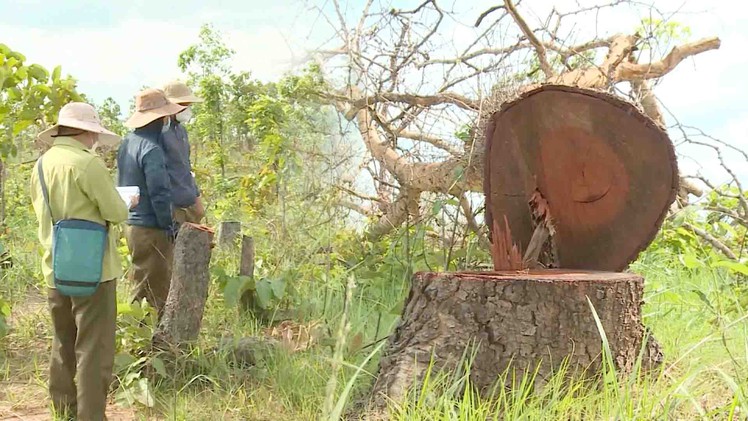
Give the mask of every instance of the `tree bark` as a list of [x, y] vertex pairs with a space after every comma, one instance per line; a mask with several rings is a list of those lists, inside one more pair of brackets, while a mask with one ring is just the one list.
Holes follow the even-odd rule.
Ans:
[[239, 236], [241, 231], [241, 223], [237, 221], [224, 221], [220, 223], [218, 231], [218, 241], [217, 241], [219, 248], [224, 249], [230, 249], [236, 247], [236, 240]]
[[511, 388], [512, 371], [516, 370], [516, 381], [520, 381], [525, 370], [532, 372], [538, 368], [535, 386], [541, 388], [568, 357], [568, 374], [593, 376], [601, 372], [603, 344], [588, 299], [595, 308], [608, 341], [615, 366], [623, 372], [631, 372], [644, 343], [643, 368], [651, 368], [660, 364], [662, 357], [658, 344], [651, 337], [645, 344], [646, 330], [642, 323], [641, 309], [644, 279], [636, 274], [605, 272], [540, 270], [519, 272], [461, 273], [417, 273], [404, 308], [400, 324], [392, 335], [380, 364], [379, 373], [371, 394], [371, 408], [375, 412], [383, 410], [390, 398], [396, 402], [403, 399], [411, 387], [420, 387], [433, 355], [433, 370], [448, 372], [462, 367], [461, 360], [465, 352], [470, 355], [472, 345], [477, 347], [469, 374], [471, 384], [486, 396], [497, 380]]
[[4, 161], [0, 158], [0, 225], [4, 225], [6, 217], [6, 206], [5, 183], [6, 179], [5, 174], [5, 168]]
[[[249, 236], [243, 236], [242, 240], [239, 275], [251, 278], [254, 278], [254, 264], [255, 254], [254, 239]], [[243, 311], [252, 311], [256, 309], [256, 304], [254, 300], [254, 294], [253, 290], [248, 290], [243, 292], [240, 298], [240, 309]]]
[[209, 266], [211, 254], [212, 231], [202, 226], [189, 223], [182, 224], [175, 246], [173, 272], [169, 294], [167, 299], [163, 316], [154, 334], [154, 345], [178, 346], [196, 340], [199, 334], [210, 282]]

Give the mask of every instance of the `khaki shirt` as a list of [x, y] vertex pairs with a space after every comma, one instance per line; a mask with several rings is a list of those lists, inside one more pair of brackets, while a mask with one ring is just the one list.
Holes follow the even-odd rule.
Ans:
[[[57, 137], [53, 147], [43, 155], [43, 170], [52, 212], [56, 220], [65, 219], [81, 219], [104, 224], [108, 221], [110, 225], [108, 240], [103, 263], [102, 281], [110, 281], [123, 275], [120, 257], [116, 250], [120, 231], [116, 225], [126, 221], [128, 214], [128, 208], [117, 192], [110, 174], [102, 161], [77, 140], [69, 137]], [[33, 207], [39, 224], [38, 237], [44, 249], [42, 264], [42, 271], [49, 288], [54, 286], [51, 251], [52, 233], [52, 223], [48, 209], [45, 203], [38, 175], [38, 161], [31, 175], [31, 193]]]

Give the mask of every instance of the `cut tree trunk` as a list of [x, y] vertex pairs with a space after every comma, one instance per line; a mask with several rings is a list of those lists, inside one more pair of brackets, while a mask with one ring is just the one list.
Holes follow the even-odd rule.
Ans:
[[523, 253], [527, 248], [535, 228], [529, 203], [538, 195], [545, 203], [555, 232], [552, 239], [558, 263], [556, 267], [589, 270], [622, 271], [649, 245], [657, 233], [679, 188], [678, 168], [672, 143], [663, 129], [634, 105], [604, 92], [567, 86], [546, 85], [522, 95], [519, 99], [505, 104], [488, 121], [485, 132], [486, 143], [483, 189], [486, 199], [486, 226], [493, 227], [494, 218], [502, 225], [506, 217], [513, 241]]
[[153, 340], [155, 346], [177, 346], [197, 340], [199, 334], [210, 282], [209, 266], [211, 255], [211, 245], [213, 234], [211, 230], [203, 226], [189, 223], [184, 223], [181, 228], [175, 244], [173, 271], [169, 294], [166, 302], [163, 316], [157, 327]]
[[241, 232], [241, 223], [237, 221], [225, 221], [221, 222], [218, 230], [218, 238], [217, 242], [220, 249], [230, 249], [235, 248], [237, 244], [236, 241], [239, 236]]
[[609, 344], [615, 367], [622, 372], [630, 372], [635, 366], [639, 353], [644, 345], [643, 369], [652, 368], [660, 364], [662, 357], [658, 344], [647, 333], [641, 318], [643, 278], [635, 274], [623, 273], [551, 270], [519, 272], [461, 273], [418, 273], [414, 275], [413, 284], [398, 327], [391, 336], [380, 364], [379, 373], [371, 394], [370, 410], [381, 413], [389, 400], [401, 401], [413, 386], [419, 387], [433, 356], [433, 370], [448, 372], [462, 368], [461, 359], [477, 347], [470, 369], [470, 384], [486, 396], [494, 385], [512, 387], [512, 370], [520, 380], [524, 372], [538, 369], [535, 386], [542, 387], [560, 368], [564, 359], [568, 358], [568, 374], [589, 377], [600, 374], [602, 366], [602, 342], [588, 298], [598, 315]]

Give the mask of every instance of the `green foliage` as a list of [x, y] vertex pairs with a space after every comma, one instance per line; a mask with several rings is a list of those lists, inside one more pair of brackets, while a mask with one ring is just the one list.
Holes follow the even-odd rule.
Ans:
[[653, 18], [643, 18], [636, 32], [642, 36], [643, 39], [642, 50], [657, 48], [662, 49], [667, 49], [674, 43], [686, 41], [691, 37], [691, 28], [676, 21]]
[[119, 403], [129, 406], [137, 403], [149, 408], [155, 405], [152, 383], [145, 374], [145, 369], [149, 363], [161, 374], [165, 374], [164, 362], [156, 356], [147, 357], [143, 355], [145, 350], [149, 350], [157, 317], [157, 311], [144, 301], [135, 303], [117, 302], [117, 339], [114, 371], [119, 382], [119, 386], [116, 398]]
[[8, 331], [7, 319], [9, 318], [11, 313], [10, 303], [1, 297], [0, 298], [0, 338], [6, 335]]
[[113, 98], [108, 97], [101, 106], [96, 107], [103, 125], [111, 131], [121, 136], [127, 134], [128, 130], [124, 125], [122, 118], [122, 113], [119, 105]]
[[0, 44], [0, 158], [17, 155], [18, 143], [14, 141], [34, 125], [54, 122], [61, 107], [68, 102], [84, 100], [76, 91], [76, 81], [69, 76], [65, 78], [61, 78], [61, 70], [59, 66], [50, 73], [43, 67], [37, 64], [25, 64], [26, 59], [24, 55], [11, 49], [4, 44]]

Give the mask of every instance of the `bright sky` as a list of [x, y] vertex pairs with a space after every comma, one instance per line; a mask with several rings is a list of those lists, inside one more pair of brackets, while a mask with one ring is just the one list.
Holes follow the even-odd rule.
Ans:
[[[178, 53], [196, 41], [199, 28], [203, 23], [211, 23], [224, 34], [227, 44], [236, 51], [234, 66], [238, 69], [251, 71], [255, 77], [266, 80], [275, 79], [305, 55], [305, 48], [317, 47], [327, 34], [325, 22], [303, 2], [291, 0], [215, 0], [211, 2], [192, 0], [0, 0], [0, 41], [25, 54], [29, 60], [51, 68], [58, 64], [79, 80], [79, 88], [99, 104], [108, 96], [114, 97], [125, 111], [132, 95], [143, 85], [155, 85], [180, 75], [176, 65]], [[701, 128], [710, 134], [748, 150], [748, 79], [744, 76], [748, 61], [745, 51], [748, 41], [748, 2], [737, 0], [719, 0], [708, 6], [704, 1], [684, 0], [657, 0], [658, 9], [681, 11], [676, 20], [691, 27], [694, 39], [718, 35], [722, 40], [722, 47], [684, 62], [657, 86], [655, 92], [666, 106], [682, 123]], [[597, 28], [583, 28], [588, 31], [629, 32], [643, 15], [617, 12], [599, 16]], [[496, 0], [440, 0], [442, 7], [459, 9], [470, 23], [482, 11], [500, 2]], [[535, 9], [519, 8], [531, 23], [543, 17], [551, 4], [563, 9], [575, 0], [524, 0]], [[681, 149], [691, 157], [680, 160], [685, 170], [693, 170], [699, 165], [713, 165], [715, 161], [707, 152]], [[418, 2], [379, 0], [399, 8], [407, 8]], [[352, 18], [364, 0], [349, 0]], [[748, 166], [745, 162], [738, 170], [748, 179]], [[332, 0], [319, 0], [329, 10]], [[456, 28], [454, 37], [459, 37], [464, 29]]]

